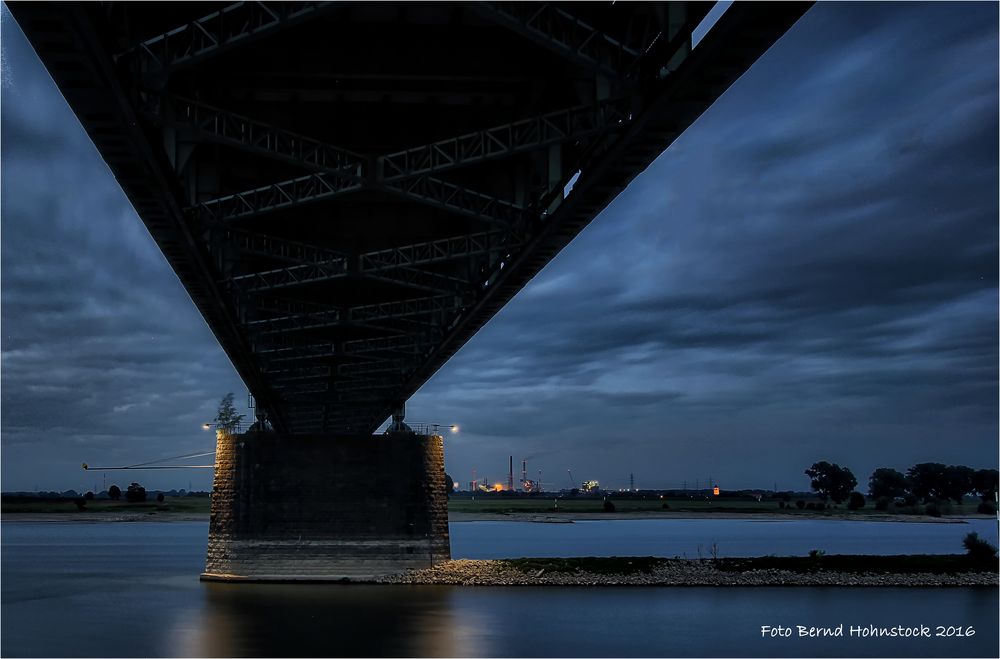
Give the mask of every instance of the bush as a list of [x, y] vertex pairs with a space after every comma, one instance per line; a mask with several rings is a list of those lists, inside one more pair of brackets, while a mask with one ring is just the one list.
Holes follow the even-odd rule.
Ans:
[[819, 559], [826, 555], [826, 552], [823, 550], [817, 549], [813, 549], [809, 551], [809, 557], [815, 559]]
[[976, 561], [991, 562], [997, 557], [997, 548], [987, 541], [980, 538], [975, 531], [966, 535], [963, 541], [963, 544], [967, 550], [969, 558]]
[[938, 506], [932, 503], [933, 504], [928, 504], [925, 508], [925, 514], [929, 516], [936, 517], [940, 518], [942, 514]]
[[146, 502], [146, 489], [137, 483], [134, 482], [129, 485], [125, 494], [126, 500], [131, 503]]
[[614, 504], [609, 500], [605, 500], [603, 504], [603, 508], [604, 512], [615, 512], [616, 508]]
[[85, 500], [90, 501], [94, 500], [95, 496], [93, 492], [89, 491], [85, 493], [84, 498]]
[[164, 502], [165, 498], [163, 493], [161, 492], [162, 493], [158, 493], [156, 497], [156, 501], [160, 503]]
[[852, 491], [849, 497], [848, 506], [848, 510], [857, 510], [865, 506], [865, 498], [862, 493], [857, 491]]
[[87, 500], [83, 497], [78, 497], [74, 499], [74, 503], [76, 506], [78, 511], [82, 511], [85, 510]]
[[778, 505], [779, 509], [783, 509], [787, 506], [785, 506], [785, 502], [781, 501], [779, 501]]
[[801, 509], [805, 508], [806, 504], [804, 500], [798, 499], [800, 500], [796, 500], [795, 505], [797, 508], [801, 510]]
[[977, 508], [977, 512], [981, 514], [990, 515], [996, 515], [997, 511], [995, 507], [991, 504], [986, 502], [981, 502]]
[[888, 497], [879, 497], [876, 502], [874, 506], [876, 510], [883, 511], [887, 510], [892, 500]]
[[665, 502], [663, 503], [662, 504], [662, 509], [670, 509], [669, 503]]

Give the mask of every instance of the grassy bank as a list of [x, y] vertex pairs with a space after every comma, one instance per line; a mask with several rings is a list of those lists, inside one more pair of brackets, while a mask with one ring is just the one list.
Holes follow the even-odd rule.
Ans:
[[[732, 514], [761, 514], [778, 515], [790, 518], [843, 517], [872, 518], [919, 513], [923, 506], [914, 511], [891, 508], [879, 512], [869, 505], [853, 512], [843, 505], [821, 511], [800, 509], [793, 507], [779, 508], [776, 502], [732, 499], [702, 500], [676, 499], [613, 499], [616, 514], [687, 513], [699, 515], [719, 513]], [[123, 501], [95, 500], [87, 502], [85, 511], [78, 511], [72, 500], [20, 499], [6, 496], [0, 504], [0, 512], [7, 514], [27, 513], [36, 514], [85, 515], [90, 512], [110, 513], [147, 513], [166, 512], [194, 515], [209, 513], [209, 499], [205, 497], [167, 497], [162, 504], [153, 500], [134, 504]], [[581, 515], [606, 513], [601, 499], [512, 498], [486, 495], [474, 498], [452, 498], [449, 502], [449, 512], [499, 516], [518, 515]], [[943, 512], [952, 516], [975, 516], [978, 502], [968, 501], [962, 504], [952, 504]]]
[[134, 513], [143, 514], [165, 512], [196, 515], [209, 513], [209, 497], [166, 497], [163, 503], [154, 500], [138, 503], [130, 503], [125, 501], [97, 500], [87, 501], [85, 510], [79, 511], [72, 500], [54, 500], [30, 499], [19, 501], [14, 498], [5, 498], [0, 505], [0, 513], [5, 515], [22, 513], [39, 514], [72, 515], [84, 517], [89, 513]]
[[[918, 514], [923, 511], [924, 506], [917, 506], [915, 510], [891, 507], [883, 511], [876, 510], [871, 503], [856, 511], [849, 510], [845, 504], [819, 511], [815, 510], [799, 509], [792, 505], [780, 509], [777, 501], [762, 501], [720, 498], [711, 500], [695, 499], [623, 499], [613, 498], [614, 512], [627, 514], [636, 513], [761, 513], [785, 515], [791, 518], [825, 516], [879, 516], [903, 514]], [[507, 515], [514, 514], [550, 514], [568, 513], [581, 514], [606, 512], [601, 499], [512, 498], [492, 495], [484, 495], [474, 498], [452, 498], [449, 503], [449, 512]], [[942, 511], [945, 515], [962, 516], [976, 515], [979, 502], [970, 500], [960, 504], [952, 503]]]
[[[995, 560], [987, 562], [974, 560], [966, 555], [892, 555], [888, 556], [864, 555], [783, 556], [706, 559], [702, 562], [721, 572], [742, 573], [760, 570], [781, 570], [801, 574], [828, 572], [848, 574], [959, 574], [973, 572], [997, 573], [997, 564]], [[691, 560], [650, 557], [581, 557], [577, 558], [536, 558], [508, 559], [501, 562], [523, 573], [536, 574], [542, 571], [549, 573], [583, 573], [605, 575], [651, 574], [656, 568], [687, 564]]]

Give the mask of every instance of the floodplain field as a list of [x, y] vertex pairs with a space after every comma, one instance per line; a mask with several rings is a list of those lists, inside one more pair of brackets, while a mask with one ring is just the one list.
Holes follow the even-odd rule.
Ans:
[[[766, 517], [772, 519], [814, 519], [833, 518], [887, 521], [930, 521], [961, 517], [990, 517], [977, 513], [978, 501], [967, 500], [961, 504], [952, 503], [939, 505], [944, 518], [937, 518], [926, 515], [924, 506], [906, 507], [891, 507], [885, 511], [876, 510], [871, 503], [858, 510], [850, 510], [843, 504], [822, 510], [798, 509], [792, 501], [783, 508], [774, 500], [761, 501], [723, 498], [709, 500], [680, 498], [658, 499], [633, 499], [612, 497], [613, 511], [606, 510], [602, 499], [588, 498], [510, 497], [487, 495], [472, 497], [453, 497], [449, 502], [449, 512], [453, 521], [527, 519], [551, 521], [580, 519], [729, 517]], [[120, 517], [131, 519], [141, 516], [153, 519], [195, 519], [208, 516], [210, 509], [210, 499], [204, 496], [166, 497], [163, 502], [151, 501], [132, 503], [124, 501], [96, 500], [87, 501], [84, 510], [79, 510], [72, 500], [20, 499], [5, 496], [0, 503], [0, 513], [4, 515], [82, 519], [89, 517], [106, 521]]]

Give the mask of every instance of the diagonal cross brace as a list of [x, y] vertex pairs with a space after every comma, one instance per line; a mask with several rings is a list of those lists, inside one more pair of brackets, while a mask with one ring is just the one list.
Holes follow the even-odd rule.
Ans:
[[193, 21], [151, 38], [118, 55], [116, 59], [136, 58], [143, 73], [167, 73], [182, 66], [189, 66], [204, 59], [214, 56], [235, 45], [244, 44], [314, 16], [334, 6], [334, 2], [236, 2]]

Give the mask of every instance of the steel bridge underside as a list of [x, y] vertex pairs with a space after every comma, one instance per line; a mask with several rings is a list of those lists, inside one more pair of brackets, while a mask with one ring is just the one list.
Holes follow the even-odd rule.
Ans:
[[369, 434], [433, 374], [772, 45], [812, 3], [734, 3], [693, 49], [690, 37], [713, 3], [235, 3], [11, 3], [12, 12], [274, 429], [291, 434]]

